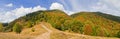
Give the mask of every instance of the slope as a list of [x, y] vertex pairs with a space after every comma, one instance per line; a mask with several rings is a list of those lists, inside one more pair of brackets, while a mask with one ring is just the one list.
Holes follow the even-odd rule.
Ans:
[[[70, 16], [63, 12], [59, 10], [48, 10], [46, 11], [39, 11], [28, 14], [17, 19], [12, 22], [9, 23], [8, 26], [6, 26], [4, 30], [7, 32], [12, 32], [12, 31], [22, 34], [20, 33], [27, 34], [30, 32], [26, 32], [29, 30], [23, 30], [25, 29], [34, 27], [34, 25], [39, 24], [41, 22], [46, 22], [51, 24], [52, 26], [53, 27], [59, 30], [67, 32], [71, 32], [76, 33], [88, 35], [99, 36], [105, 36], [109, 37], [112, 36], [112, 37], [117, 35], [120, 36], [116, 33], [118, 33], [120, 29], [120, 23], [115, 21], [111, 19], [107, 19], [109, 18], [104, 16], [105, 15], [107, 14], [102, 14], [104, 15], [102, 16], [98, 14], [95, 14], [99, 12], [83, 12], [75, 14], [74, 14]], [[115, 19], [118, 19], [117, 16]], [[23, 31], [25, 32], [27, 33], [23, 33]], [[112, 16], [112, 17], [114, 18], [114, 16]], [[34, 30], [35, 29], [31, 30], [34, 31]], [[43, 33], [41, 32], [40, 32], [38, 33]], [[34, 34], [32, 35], [37, 35], [35, 34]], [[110, 16], [111, 18], [111, 15], [109, 15]]]
[[[59, 10], [47, 10], [47, 11], [37, 11], [37, 12], [34, 12], [26, 15], [26, 16], [23, 16], [8, 24], [8, 26], [6, 28], [7, 31], [12, 31], [12, 28], [15, 24], [18, 24], [23, 27], [22, 28], [28, 28], [34, 26], [36, 24], [40, 22], [44, 21], [44, 22], [48, 22], [51, 23], [54, 27], [56, 27], [56, 28], [62, 25], [60, 25], [62, 22], [64, 22], [64, 20], [71, 19], [68, 15], [63, 12]], [[64, 19], [63, 19], [64, 18]], [[54, 24], [53, 23], [54, 23]], [[59, 23], [59, 24], [58, 24]], [[57, 25], [58, 25], [58, 26]]]
[[120, 17], [111, 15], [110, 14], [106, 14], [99, 12], [95, 12], [94, 14], [98, 15], [111, 20], [115, 21], [120, 23]]
[[[22, 34], [8, 33], [0, 33], [0, 39], [118, 39], [120, 38], [115, 38], [105, 37], [101, 37], [91, 36], [79, 34], [66, 32], [60, 31], [52, 27], [51, 24], [45, 22], [41, 22], [35, 25], [33, 26], [35, 27], [28, 28], [22, 29], [24, 30], [20, 33]], [[32, 30], [34, 28], [34, 33]]]
[[77, 13], [70, 16], [73, 17], [73, 18], [78, 20], [85, 24], [84, 27], [84, 34], [88, 35], [99, 36], [108, 36], [106, 37], [113, 36], [117, 36], [115, 35], [119, 32], [120, 28], [119, 17], [106, 14], [105, 14], [98, 12], [79, 12], [81, 13]]
[[[5, 30], [7, 30], [7, 31], [16, 31], [17, 32], [20, 33], [20, 31], [22, 31], [22, 29], [24, 29], [24, 28], [30, 28], [33, 27], [36, 24], [40, 22], [47, 22], [50, 23], [55, 28], [59, 30], [66, 31], [66, 30], [71, 32], [82, 33], [84, 31], [82, 30], [83, 24], [79, 21], [76, 20], [72, 18], [65, 13], [59, 10], [47, 10], [47, 11], [37, 11], [37, 12], [33, 12], [33, 13], [28, 14], [26, 16], [21, 17], [17, 19], [16, 20], [8, 24], [9, 26], [7, 26]], [[16, 28], [17, 27], [17, 28]], [[20, 27], [20, 28], [19, 27]], [[19, 29], [18, 29], [19, 28]]]

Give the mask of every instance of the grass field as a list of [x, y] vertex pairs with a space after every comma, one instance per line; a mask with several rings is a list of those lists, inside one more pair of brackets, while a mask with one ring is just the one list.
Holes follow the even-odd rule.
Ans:
[[36, 29], [35, 30], [33, 33], [31, 30], [31, 28], [30, 28], [25, 29], [20, 33], [22, 34], [17, 34], [13, 32], [5, 33], [0, 33], [0, 39], [120, 39], [120, 38], [118, 38], [110, 37], [112, 38], [108, 37], [104, 37], [90, 36], [81, 34], [66, 32], [60, 31], [52, 27], [49, 23], [42, 22], [38, 24], [33, 27], [31, 27]]

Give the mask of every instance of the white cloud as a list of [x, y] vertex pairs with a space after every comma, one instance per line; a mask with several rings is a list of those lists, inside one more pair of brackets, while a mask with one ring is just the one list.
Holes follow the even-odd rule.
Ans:
[[55, 2], [56, 3], [52, 3], [50, 7], [50, 10], [52, 10], [56, 9], [64, 11], [66, 14], [70, 15], [74, 13], [74, 11], [65, 10], [65, 9], [63, 5], [64, 4], [62, 4]]
[[82, 8], [80, 4], [78, 3], [80, 3], [79, 0], [69, 0], [69, 2], [70, 2], [72, 7], [74, 11], [80, 11]]
[[[114, 3], [116, 0], [105, 0], [103, 1], [103, 0], [99, 1], [96, 5], [93, 6], [91, 6], [91, 11], [100, 11], [100, 12], [103, 12], [107, 14], [112, 14], [112, 15], [120, 16], [120, 11], [119, 11], [120, 7], [116, 7], [119, 6], [119, 4], [118, 5], [116, 5], [117, 3]], [[119, 1], [120, 2], [120, 1]], [[115, 5], [116, 5], [116, 6]]]
[[50, 10], [57, 9], [61, 10], [65, 10], [63, 5], [59, 3], [55, 2], [57, 3], [52, 3], [50, 7]]
[[120, 0], [100, 0], [103, 2], [114, 7], [118, 8], [120, 11]]
[[66, 11], [67, 14], [70, 15], [74, 14], [76, 12], [72, 11]]
[[39, 6], [38, 6], [31, 8], [32, 7], [28, 8], [24, 8], [22, 5], [20, 8], [17, 8], [13, 10], [9, 11], [8, 11], [4, 14], [0, 14], [0, 22], [10, 22], [17, 18], [21, 16], [23, 16], [29, 13], [34, 12], [40, 10], [46, 10], [46, 8]]
[[56, 2], [54, 3], [52, 3], [50, 7], [50, 10], [52, 10], [56, 9], [64, 11], [66, 14], [70, 15], [74, 13], [73, 11], [65, 10], [64, 6], [62, 6], [64, 5]]
[[13, 5], [14, 4], [10, 3], [4, 6], [8, 7], [13, 7]]
[[[82, 7], [82, 3], [81, 5], [80, 0], [68, 0], [69, 3], [71, 7], [73, 12], [87, 11], [93, 12], [94, 10], [94, 12], [99, 11], [105, 13], [114, 15], [119, 16], [120, 16], [120, 0], [99, 0], [93, 3], [94, 4], [88, 4], [91, 5], [86, 7], [85, 9], [84, 3]], [[65, 4], [65, 1], [63, 0], [60, 1], [64, 4]], [[70, 13], [72, 11], [66, 11]], [[87, 1], [89, 0], [85, 0]], [[68, 5], [67, 7], [69, 7]], [[93, 0], [93, 1], [94, 1], [95, 0]], [[84, 2], [84, 1], [83, 0], [83, 2]], [[90, 3], [91, 3], [91, 2], [90, 1]], [[67, 3], [66, 2], [66, 4], [67, 4]], [[73, 14], [73, 13], [72, 12], [72, 14]]]
[[48, 10], [46, 8], [39, 6], [37, 6], [33, 8], [32, 12], [40, 10]]

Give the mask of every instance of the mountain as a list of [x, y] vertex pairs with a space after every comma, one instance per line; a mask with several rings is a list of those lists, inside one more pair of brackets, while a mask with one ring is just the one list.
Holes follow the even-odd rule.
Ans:
[[[73, 19], [68, 15], [65, 13], [59, 10], [50, 10], [46, 11], [39, 11], [28, 14], [25, 16], [19, 18], [12, 22], [7, 25], [9, 26], [4, 29], [7, 31], [14, 31], [13, 28], [14, 27], [21, 27], [20, 31], [22, 28], [29, 28], [40, 22], [47, 22], [51, 24], [54, 28], [64, 31], [67, 30], [71, 32], [73, 31], [73, 32], [82, 33], [83, 32], [82, 28], [83, 26], [81, 22]], [[73, 29], [73, 27], [74, 27], [74, 28]], [[79, 29], [79, 27], [80, 27], [80, 28]], [[80, 31], [81, 31], [82, 32], [80, 32]]]
[[106, 14], [99, 12], [94, 13], [105, 18], [115, 21], [120, 23], [120, 17], [107, 14]]
[[[59, 23], [65, 20], [70, 19], [70, 17], [66, 14], [63, 12], [59, 10], [50, 10], [46, 11], [39, 11], [28, 14], [25, 16], [19, 18], [12, 22], [8, 24], [10, 26], [6, 29], [8, 29], [12, 27], [16, 24], [18, 24], [24, 27], [24, 28], [27, 27], [31, 27], [36, 24], [43, 21], [46, 22], [55, 23]], [[11, 28], [10, 32], [12, 30]], [[63, 18], [65, 19], [62, 19]], [[52, 25], [53, 25], [53, 24], [52, 23]], [[54, 27], [55, 27], [55, 26], [54, 25]]]
[[[40, 23], [40, 22], [44, 22], [49, 23], [53, 26], [52, 27], [58, 30], [60, 30], [66, 32], [75, 33], [87, 35], [97, 36], [101, 36], [114, 37], [114, 36], [118, 37], [120, 34], [119, 35], [120, 28], [119, 17], [111, 15], [98, 12], [82, 12], [71, 15], [67, 15], [65, 12], [58, 10], [48, 10], [44, 11], [39, 11], [28, 14], [17, 19], [7, 24], [3, 24], [6, 25], [3, 31], [6, 32], [13, 32], [13, 31], [20, 34], [28, 30], [25, 29], [30, 28], [34, 33], [34, 29], [31, 28], [36, 27], [34, 26]], [[38, 27], [34, 28], [37, 29], [37, 28]], [[113, 18], [115, 19], [112, 19]]]
[[77, 13], [70, 16], [73, 17], [73, 18], [78, 20], [85, 24], [84, 27], [84, 34], [90, 35], [94, 35], [97, 36], [95, 35], [100, 36], [115, 36], [117, 33], [118, 32], [120, 31], [120, 26], [119, 19], [120, 21], [119, 17], [107, 14], [106, 14], [99, 12], [79, 12], [81, 13]]

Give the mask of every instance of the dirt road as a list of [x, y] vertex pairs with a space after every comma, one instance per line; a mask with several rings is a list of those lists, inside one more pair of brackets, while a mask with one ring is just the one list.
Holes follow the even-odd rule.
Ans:
[[48, 28], [43, 24], [41, 24], [41, 27], [45, 29], [46, 31], [47, 29], [47, 32], [42, 34], [42, 35], [37, 36], [35, 39], [50, 39], [50, 35], [52, 31], [53, 30], [51, 30]]

